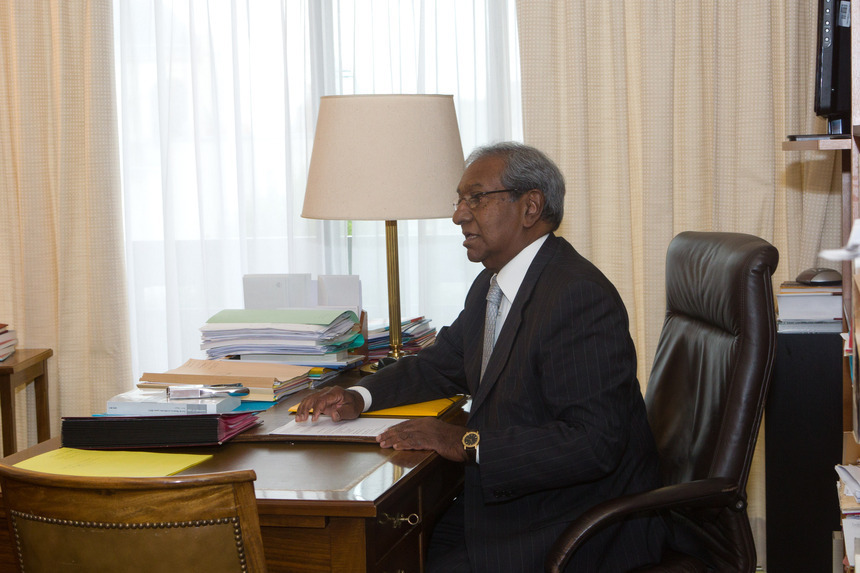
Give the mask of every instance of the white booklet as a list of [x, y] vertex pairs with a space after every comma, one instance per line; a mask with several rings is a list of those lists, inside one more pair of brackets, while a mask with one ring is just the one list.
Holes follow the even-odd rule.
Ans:
[[356, 419], [338, 422], [334, 422], [330, 417], [322, 416], [315, 422], [309, 420], [299, 423], [294, 419], [270, 433], [273, 434], [294, 436], [298, 439], [304, 439], [318, 441], [346, 441], [375, 442], [375, 437], [387, 429], [406, 420], [402, 418], [388, 418], [360, 417]]

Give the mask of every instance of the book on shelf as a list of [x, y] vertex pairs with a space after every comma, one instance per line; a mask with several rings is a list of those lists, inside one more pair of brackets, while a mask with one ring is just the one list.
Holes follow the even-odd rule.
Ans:
[[229, 412], [239, 407], [241, 403], [241, 398], [237, 396], [225, 396], [194, 398], [171, 398], [165, 389], [137, 389], [116, 395], [107, 401], [107, 415], [139, 416], [170, 415], [212, 414]]
[[780, 284], [779, 294], [804, 294], [827, 293], [833, 293], [842, 294], [842, 284], [808, 284], [795, 281], [785, 281]]
[[777, 296], [777, 308], [779, 320], [784, 321], [810, 320], [819, 321], [841, 320], [843, 312], [842, 285], [807, 285], [791, 281], [781, 283]]
[[64, 417], [61, 423], [62, 447], [86, 449], [109, 449], [189, 446], [222, 444], [245, 430], [259, 424], [259, 419], [254, 412], [237, 413], [154, 416], [108, 416]]
[[843, 328], [841, 319], [821, 320], [789, 320], [777, 319], [777, 331], [781, 333], [841, 333]]

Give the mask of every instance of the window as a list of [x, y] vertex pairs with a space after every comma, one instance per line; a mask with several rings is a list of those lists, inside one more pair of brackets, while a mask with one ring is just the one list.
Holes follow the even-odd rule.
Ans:
[[[215, 311], [243, 306], [242, 275], [252, 273], [359, 274], [365, 307], [372, 321], [387, 321], [384, 222], [324, 222], [300, 218], [319, 96], [356, 93], [453, 93], [465, 151], [492, 141], [522, 138], [514, 1], [316, 1], [238, 0], [231, 2], [183, 0], [143, 2], [115, 0], [116, 61], [127, 260], [134, 372], [171, 368], [192, 357], [201, 357], [199, 328]], [[430, 316], [437, 328], [450, 323], [459, 312], [468, 286], [481, 267], [466, 260], [459, 229], [449, 220], [427, 220], [399, 224], [402, 316]]]

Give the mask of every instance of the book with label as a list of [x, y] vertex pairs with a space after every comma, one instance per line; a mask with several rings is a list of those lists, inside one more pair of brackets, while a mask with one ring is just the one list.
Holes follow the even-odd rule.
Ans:
[[166, 390], [158, 389], [136, 389], [115, 396], [108, 400], [106, 414], [111, 415], [140, 416], [167, 415], [213, 414], [229, 412], [240, 406], [242, 400], [237, 396], [225, 396], [183, 399], [168, 398]]

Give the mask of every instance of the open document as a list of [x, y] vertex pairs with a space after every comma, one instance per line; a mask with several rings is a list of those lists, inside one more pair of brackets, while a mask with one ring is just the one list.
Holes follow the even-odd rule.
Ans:
[[315, 422], [308, 420], [300, 423], [293, 420], [271, 432], [273, 434], [293, 436], [297, 440], [367, 442], [375, 442], [375, 437], [387, 429], [406, 420], [402, 418], [368, 418], [362, 417], [352, 420], [337, 422], [332, 421], [330, 417], [322, 416]]

